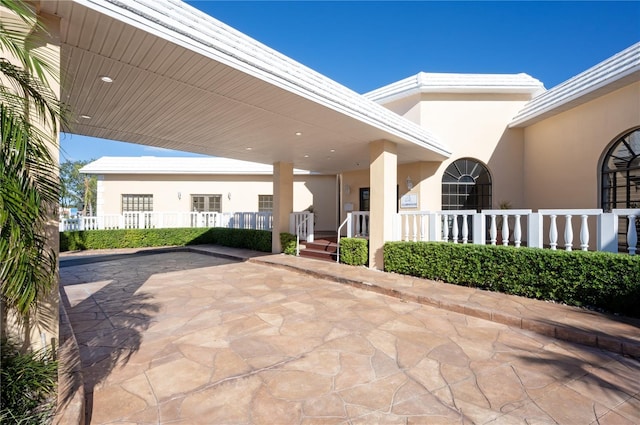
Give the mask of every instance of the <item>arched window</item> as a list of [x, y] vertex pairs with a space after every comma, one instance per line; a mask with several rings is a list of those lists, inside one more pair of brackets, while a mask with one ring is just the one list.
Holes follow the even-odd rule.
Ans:
[[453, 210], [474, 209], [478, 211], [482, 209], [490, 209], [492, 204], [492, 194], [491, 177], [486, 167], [478, 161], [468, 158], [463, 158], [455, 161], [447, 167], [443, 176], [442, 183], [442, 210]]
[[603, 210], [610, 211], [615, 208], [640, 208], [640, 129], [635, 129], [622, 136], [613, 144], [604, 157], [601, 173], [602, 190], [601, 195], [601, 205]]

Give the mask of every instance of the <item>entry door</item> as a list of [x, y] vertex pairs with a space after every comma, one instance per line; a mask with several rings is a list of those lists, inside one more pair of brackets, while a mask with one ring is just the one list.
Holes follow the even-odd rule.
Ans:
[[370, 211], [370, 188], [366, 187], [368, 188], [360, 188], [359, 201], [359, 211]]

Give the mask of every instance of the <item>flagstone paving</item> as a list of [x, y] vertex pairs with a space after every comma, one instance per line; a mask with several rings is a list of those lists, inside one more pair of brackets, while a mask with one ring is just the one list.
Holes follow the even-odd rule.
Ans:
[[92, 261], [69, 263], [60, 269], [63, 300], [79, 346], [87, 401], [87, 424], [190, 424], [636, 424], [640, 423], [640, 362], [612, 352], [551, 338], [531, 331], [443, 309], [407, 301], [261, 263], [236, 261], [189, 252], [167, 252], [144, 255], [123, 255]]

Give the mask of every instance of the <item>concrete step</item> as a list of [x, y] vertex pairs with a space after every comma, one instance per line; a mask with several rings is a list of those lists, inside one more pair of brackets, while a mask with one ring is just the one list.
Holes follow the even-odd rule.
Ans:
[[314, 250], [319, 251], [324, 251], [333, 253], [337, 252], [337, 244], [335, 241], [320, 239], [313, 242], [305, 242], [304, 244], [306, 249]]
[[305, 248], [305, 249], [300, 250], [300, 256], [303, 257], [326, 261], [335, 262], [337, 253], [328, 251]]

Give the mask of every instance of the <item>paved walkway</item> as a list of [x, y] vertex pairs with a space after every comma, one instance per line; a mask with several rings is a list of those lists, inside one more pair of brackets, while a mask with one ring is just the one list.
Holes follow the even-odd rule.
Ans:
[[362, 424], [381, 423], [449, 424], [640, 424], [640, 362], [618, 352], [638, 355], [640, 323], [554, 304], [534, 301], [346, 266], [281, 255], [259, 255], [249, 251], [207, 246], [196, 250], [213, 255], [177, 251], [142, 255], [120, 250], [108, 256], [63, 255], [60, 270], [63, 298], [79, 345], [90, 423], [235, 424]]

